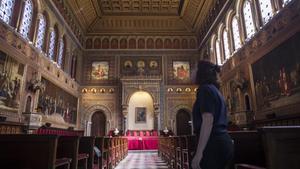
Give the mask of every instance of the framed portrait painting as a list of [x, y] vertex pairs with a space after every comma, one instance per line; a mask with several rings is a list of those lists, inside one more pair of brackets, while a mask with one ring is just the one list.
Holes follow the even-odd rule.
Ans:
[[190, 78], [190, 63], [187, 61], [173, 61], [173, 71], [174, 79], [177, 80], [189, 80]]
[[135, 123], [146, 123], [146, 107], [136, 107], [135, 110]]
[[98, 62], [93, 62], [92, 65], [92, 76], [91, 74], [92, 80], [107, 80], [108, 78], [109, 66], [109, 62], [105, 61], [99, 61], [101, 62], [96, 61]]

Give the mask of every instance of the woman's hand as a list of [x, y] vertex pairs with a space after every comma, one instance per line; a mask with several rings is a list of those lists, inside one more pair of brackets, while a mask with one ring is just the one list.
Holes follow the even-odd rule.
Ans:
[[202, 157], [202, 155], [198, 156], [200, 155], [196, 155], [193, 159], [192, 162], [191, 166], [192, 164], [192, 169], [201, 169], [200, 164]]

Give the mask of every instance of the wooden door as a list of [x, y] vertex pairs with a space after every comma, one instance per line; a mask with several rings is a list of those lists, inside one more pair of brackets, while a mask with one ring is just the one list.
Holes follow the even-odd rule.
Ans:
[[191, 118], [190, 113], [183, 109], [180, 109], [177, 114], [176, 117], [176, 121], [177, 135], [191, 135], [192, 131], [191, 133], [191, 124], [189, 123], [191, 120]]
[[95, 112], [92, 116], [92, 123], [91, 132], [91, 136], [96, 136], [100, 137], [101, 136], [105, 136], [106, 134], [106, 118], [105, 114], [101, 111], [99, 111]]

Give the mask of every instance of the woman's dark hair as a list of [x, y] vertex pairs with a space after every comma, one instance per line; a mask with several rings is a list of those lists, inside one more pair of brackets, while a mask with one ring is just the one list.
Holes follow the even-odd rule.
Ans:
[[199, 61], [197, 67], [197, 72], [195, 82], [199, 85], [212, 84], [216, 86], [218, 89], [220, 86], [220, 85], [218, 81], [218, 73], [220, 72], [220, 68], [219, 66], [207, 61]]

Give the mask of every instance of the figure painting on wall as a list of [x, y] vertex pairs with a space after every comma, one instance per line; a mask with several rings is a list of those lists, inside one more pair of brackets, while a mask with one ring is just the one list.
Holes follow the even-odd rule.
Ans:
[[145, 62], [143, 60], [139, 60], [137, 63], [137, 70], [139, 74], [143, 74], [145, 72], [144, 68], [145, 70]]
[[10, 111], [17, 111], [17, 110], [19, 106], [20, 99], [21, 79], [22, 79], [24, 66], [5, 53], [1, 51], [0, 52], [0, 108], [1, 110]]
[[146, 107], [136, 107], [135, 110], [135, 123], [146, 123]]
[[92, 75], [91, 73], [92, 80], [104, 80], [108, 79], [109, 66], [109, 62], [105, 61], [100, 61], [102, 62], [93, 62], [92, 65]]
[[42, 114], [49, 116], [56, 115], [61, 116], [61, 117], [65, 122], [73, 124], [76, 124], [77, 112], [77, 101], [78, 99], [72, 95], [66, 92], [62, 89], [56, 86], [52, 83], [46, 79], [42, 78], [42, 82], [45, 84], [45, 88], [46, 89], [41, 92], [39, 97], [37, 110], [40, 110]]
[[130, 60], [126, 60], [124, 63], [124, 67], [125, 69], [129, 69], [133, 67], [132, 61]]
[[189, 62], [185, 61], [174, 61], [173, 64], [173, 69], [174, 79], [179, 80], [189, 80], [190, 78], [190, 66]]
[[300, 32], [288, 40], [266, 55], [252, 65], [253, 75], [255, 94], [256, 94], [257, 106], [259, 110], [271, 108], [275, 108], [281, 106], [285, 106], [289, 104], [294, 104], [299, 103], [300, 99], [300, 82], [299, 78], [300, 74], [300, 62], [298, 49], [296, 45], [300, 43]]
[[158, 66], [158, 62], [154, 60], [151, 60], [149, 63], [149, 67], [152, 69], [156, 69]]

